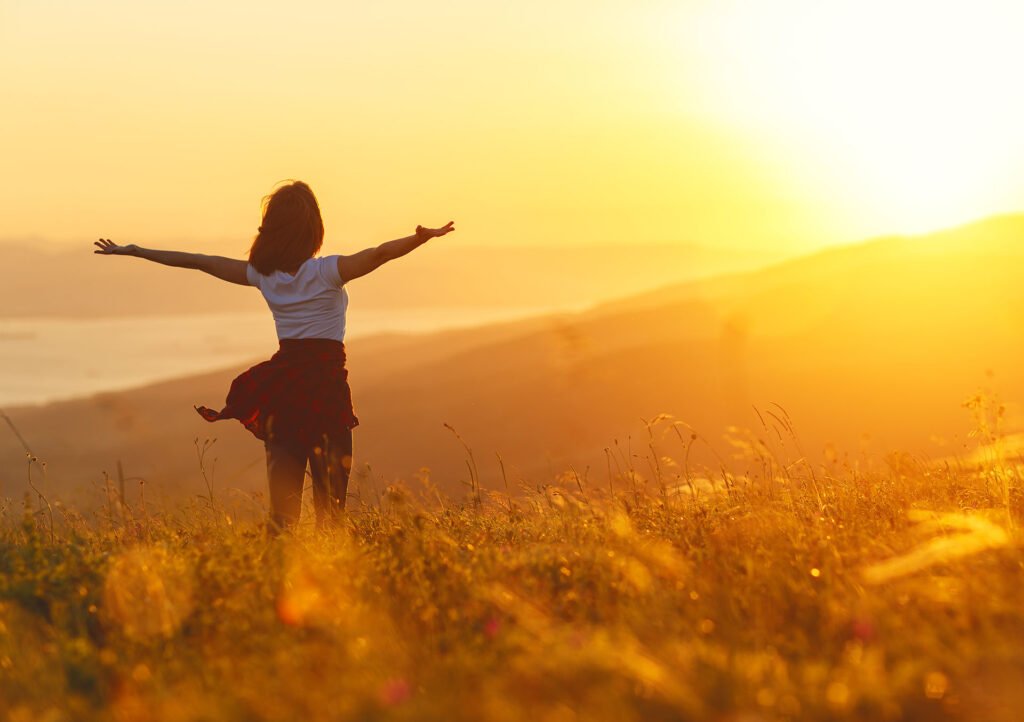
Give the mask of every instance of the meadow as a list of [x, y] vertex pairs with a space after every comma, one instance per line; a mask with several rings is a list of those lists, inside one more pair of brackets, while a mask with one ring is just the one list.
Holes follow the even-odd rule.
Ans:
[[693, 448], [713, 443], [668, 416], [653, 420], [643, 448], [610, 447], [604, 474], [567, 472], [549, 484], [489, 493], [472, 482], [461, 499], [443, 496], [425, 472], [410, 484], [357, 492], [341, 525], [324, 531], [305, 523], [293, 533], [274, 537], [226, 506], [227, 494], [211, 479], [207, 495], [186, 507], [159, 509], [110, 493], [98, 515], [87, 518], [36, 493], [6, 506], [0, 546], [0, 719], [9, 720], [696, 720], [1015, 720], [1024, 702], [1024, 622], [1019, 461], [1004, 448], [997, 426], [1002, 411], [980, 397], [972, 402], [978, 448], [962, 458], [930, 462], [895, 453], [885, 463], [845, 456], [812, 465], [799, 454], [799, 439], [782, 409], [763, 410], [764, 427], [756, 432], [730, 431], [719, 468], [695, 469], [687, 461]]

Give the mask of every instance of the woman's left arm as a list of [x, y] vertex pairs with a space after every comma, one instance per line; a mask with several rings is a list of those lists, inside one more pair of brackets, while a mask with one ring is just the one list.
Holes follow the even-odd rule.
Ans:
[[338, 256], [338, 272], [343, 284], [354, 279], [368, 274], [387, 262], [406, 255], [432, 238], [440, 237], [454, 231], [454, 221], [449, 221], [445, 226], [438, 228], [426, 228], [418, 225], [413, 235], [387, 242], [375, 247], [365, 249], [355, 254]]
[[134, 244], [118, 245], [107, 239], [101, 239], [93, 244], [97, 246], [95, 253], [105, 255], [122, 255], [133, 256], [169, 266], [199, 270], [228, 282], [244, 285], [249, 285], [246, 272], [248, 264], [242, 260], [210, 255], [173, 251], [165, 251], [142, 248]]

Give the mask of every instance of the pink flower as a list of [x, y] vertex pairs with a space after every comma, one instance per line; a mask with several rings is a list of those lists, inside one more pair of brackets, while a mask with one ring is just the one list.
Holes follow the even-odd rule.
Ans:
[[870, 619], [863, 617], [856, 617], [851, 624], [851, 632], [853, 637], [863, 642], [867, 642], [871, 641], [876, 637], [877, 631], [875, 625]]
[[392, 678], [383, 682], [378, 691], [378, 697], [381, 703], [386, 706], [394, 706], [403, 703], [411, 697], [412, 693], [412, 689], [408, 681], [403, 678]]

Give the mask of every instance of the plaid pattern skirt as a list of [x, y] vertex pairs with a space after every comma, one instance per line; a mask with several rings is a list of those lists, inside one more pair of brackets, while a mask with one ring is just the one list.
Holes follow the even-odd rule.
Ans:
[[281, 339], [279, 349], [270, 359], [248, 369], [232, 381], [224, 407], [219, 411], [196, 405], [196, 411], [209, 422], [225, 419], [237, 419], [260, 440], [284, 443], [298, 449], [307, 450], [323, 443], [324, 436], [329, 437], [359, 425], [353, 410], [350, 390], [347, 380], [344, 343], [332, 339], [309, 338], [305, 339]]

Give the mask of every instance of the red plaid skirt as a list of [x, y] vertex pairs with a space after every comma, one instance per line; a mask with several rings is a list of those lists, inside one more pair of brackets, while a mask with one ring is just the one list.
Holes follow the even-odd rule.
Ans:
[[279, 350], [268, 360], [254, 366], [235, 378], [231, 384], [224, 408], [218, 411], [202, 406], [194, 407], [203, 418], [211, 422], [224, 419], [237, 419], [260, 440], [281, 442], [303, 449], [310, 449], [322, 442], [325, 434], [329, 436], [358, 426], [358, 420], [354, 414], [345, 365], [344, 344], [331, 338], [281, 339]]

